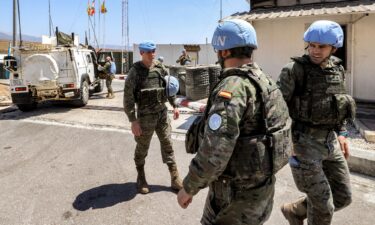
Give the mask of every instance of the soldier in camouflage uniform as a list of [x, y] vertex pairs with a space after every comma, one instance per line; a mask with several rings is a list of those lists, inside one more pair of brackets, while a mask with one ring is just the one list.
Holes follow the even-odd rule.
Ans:
[[180, 63], [181, 66], [190, 64], [191, 60], [189, 55], [187, 53], [185, 49], [182, 50], [182, 55], [180, 55], [180, 56], [176, 61], [176, 63]]
[[[219, 61], [223, 69], [219, 82], [213, 90], [207, 104], [203, 139], [196, 155], [191, 162], [188, 173], [183, 182], [183, 188], [178, 195], [178, 202], [182, 208], [187, 208], [193, 198], [200, 190], [209, 186], [209, 191], [206, 202], [201, 223], [205, 225], [213, 224], [234, 225], [241, 224], [258, 225], [262, 224], [269, 218], [273, 204], [275, 178], [274, 173], [268, 170], [271, 162], [268, 156], [270, 148], [268, 136], [265, 135], [267, 130], [280, 131], [289, 125], [286, 139], [281, 138], [280, 143], [292, 143], [291, 134], [291, 120], [288, 113], [288, 109], [280, 91], [274, 81], [263, 73], [259, 67], [251, 61], [252, 51], [257, 48], [256, 34], [254, 29], [249, 23], [242, 20], [235, 19], [225, 21], [219, 24], [213, 36], [212, 45], [217, 50]], [[285, 165], [288, 157], [285, 157]]]
[[129, 72], [125, 83], [124, 92], [124, 110], [127, 115], [131, 125], [132, 132], [135, 136], [136, 146], [134, 158], [138, 174], [137, 181], [137, 189], [139, 193], [146, 194], [150, 191], [145, 177], [144, 166], [150, 143], [154, 130], [160, 140], [163, 163], [167, 163], [171, 176], [171, 185], [172, 189], [178, 190], [182, 188], [182, 183], [178, 173], [171, 141], [171, 127], [167, 112], [167, 108], [165, 102], [168, 100], [173, 107], [174, 119], [178, 119], [179, 113], [177, 106], [174, 102], [176, 96], [166, 96], [164, 76], [168, 75], [166, 69], [156, 59], [154, 61], [156, 45], [152, 42], [144, 42], [139, 45], [139, 48], [142, 60], [135, 63]]
[[324, 20], [314, 22], [304, 34], [304, 41], [308, 43], [307, 50], [308, 54], [301, 57], [292, 58], [293, 61], [283, 68], [278, 81], [279, 86], [288, 105], [291, 116], [293, 120], [294, 153], [289, 162], [297, 188], [302, 192], [306, 193], [307, 197], [302, 198], [293, 203], [285, 204], [281, 207], [282, 212], [291, 225], [302, 225], [305, 218], [309, 225], [327, 225], [331, 224], [333, 213], [351, 204], [351, 191], [348, 166], [346, 160], [349, 156], [349, 149], [346, 139], [348, 133], [345, 125], [347, 120], [352, 120], [355, 115], [355, 103], [351, 96], [347, 95], [345, 88], [345, 73], [340, 59], [331, 55], [343, 44], [343, 31], [337, 23]]
[[99, 65], [99, 66], [98, 70], [103, 72], [107, 75], [105, 77], [107, 90], [108, 92], [106, 98], [107, 98], [111, 99], [115, 97], [113, 91], [112, 86], [111, 88], [112, 81], [115, 77], [113, 73], [111, 71], [111, 66], [112, 60], [110, 56], [108, 56], [107, 55], [105, 64], [102, 66]]

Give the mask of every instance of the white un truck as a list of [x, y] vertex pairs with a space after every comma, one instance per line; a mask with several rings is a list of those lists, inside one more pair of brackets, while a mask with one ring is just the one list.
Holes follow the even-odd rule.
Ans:
[[35, 109], [38, 103], [44, 101], [67, 101], [76, 106], [84, 106], [88, 103], [89, 95], [95, 92], [101, 92], [103, 88], [103, 80], [99, 80], [97, 68], [97, 58], [94, 50], [88, 48], [78, 43], [78, 39], [73, 33], [70, 42], [66, 40], [71, 36], [58, 34], [55, 38], [48, 39], [51, 44], [48, 48], [38, 47], [28, 48], [18, 47], [14, 48], [13, 56], [9, 56], [5, 58], [5, 67], [11, 72], [10, 79], [10, 89], [12, 101], [21, 111], [29, 111]]

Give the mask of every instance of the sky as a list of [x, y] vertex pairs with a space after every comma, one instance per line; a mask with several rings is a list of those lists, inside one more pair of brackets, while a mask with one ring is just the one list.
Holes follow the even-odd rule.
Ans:
[[[128, 0], [129, 20], [129, 44], [139, 43], [145, 40], [152, 40], [159, 44], [205, 44], [206, 40], [210, 43], [213, 32], [220, 17], [220, 0]], [[80, 41], [83, 42], [85, 34], [89, 26], [87, 11], [88, 0], [50, 0], [51, 6], [51, 16], [54, 27], [58, 26], [59, 30], [69, 34], [73, 32], [80, 36]], [[99, 16], [98, 4], [104, 0], [96, 0], [97, 10], [96, 9], [95, 20], [92, 16], [92, 23], [96, 25], [96, 35], [100, 44], [121, 45], [125, 42], [122, 36], [122, 0], [105, 0], [106, 7], [108, 12]], [[38, 37], [49, 34], [48, 5], [48, 0], [19, 0], [20, 8], [21, 26], [22, 34], [32, 35]], [[0, 0], [0, 32], [12, 34], [12, 9], [13, 0]], [[222, 12], [223, 18], [237, 12], [249, 11], [249, 3], [245, 0], [222, 0]], [[91, 31], [91, 40], [94, 40]]]

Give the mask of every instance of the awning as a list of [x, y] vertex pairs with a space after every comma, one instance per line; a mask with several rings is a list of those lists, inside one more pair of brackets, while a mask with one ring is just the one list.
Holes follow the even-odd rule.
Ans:
[[326, 15], [337, 15], [356, 14], [375, 13], [375, 1], [348, 1], [344, 2], [330, 3], [325, 3], [302, 5], [282, 7], [262, 8], [255, 9], [249, 12], [237, 13], [232, 15], [227, 18], [237, 18], [249, 21], [254, 20], [273, 19], [293, 17], [317, 16]]

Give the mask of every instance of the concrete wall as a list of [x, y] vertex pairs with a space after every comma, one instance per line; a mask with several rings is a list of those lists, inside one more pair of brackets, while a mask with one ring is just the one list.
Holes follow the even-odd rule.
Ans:
[[312, 17], [289, 18], [273, 20], [269, 19], [265, 20], [257, 20], [252, 22], [257, 32], [259, 47], [254, 54], [254, 60], [262, 67], [265, 72], [269, 74], [276, 80], [283, 66], [290, 61], [290, 57], [303, 55], [305, 44], [303, 40], [303, 33], [310, 24], [316, 20], [323, 19], [333, 20], [343, 25], [347, 25], [347, 35], [346, 39], [347, 49], [347, 83], [349, 92], [356, 98], [366, 100], [375, 100], [375, 88], [373, 88], [375, 70], [373, 67], [375, 60], [375, 43], [373, 38], [375, 35], [375, 30], [371, 28], [375, 27], [375, 13], [360, 19], [361, 15], [322, 16]]
[[374, 28], [375, 26], [375, 14], [370, 14], [370, 16], [365, 17], [357, 22], [355, 23], [353, 31], [354, 35], [354, 46], [355, 44], [353, 59], [353, 88], [354, 96], [360, 99], [369, 100], [375, 100], [375, 40], [374, 42], [375, 32]]
[[[157, 44], [156, 53], [156, 59], [160, 56], [164, 56], [164, 63], [167, 65], [177, 65], [176, 61], [181, 54], [183, 47], [182, 43], [181, 45], [175, 44]], [[192, 59], [192, 65], [202, 64], [206, 65], [210, 64], [214, 64], [217, 60], [217, 56], [212, 47], [211, 44], [199, 44], [200, 50], [197, 54], [193, 52], [187, 52]], [[133, 45], [134, 53], [134, 62], [139, 61], [141, 58], [138, 47], [138, 43]]]

